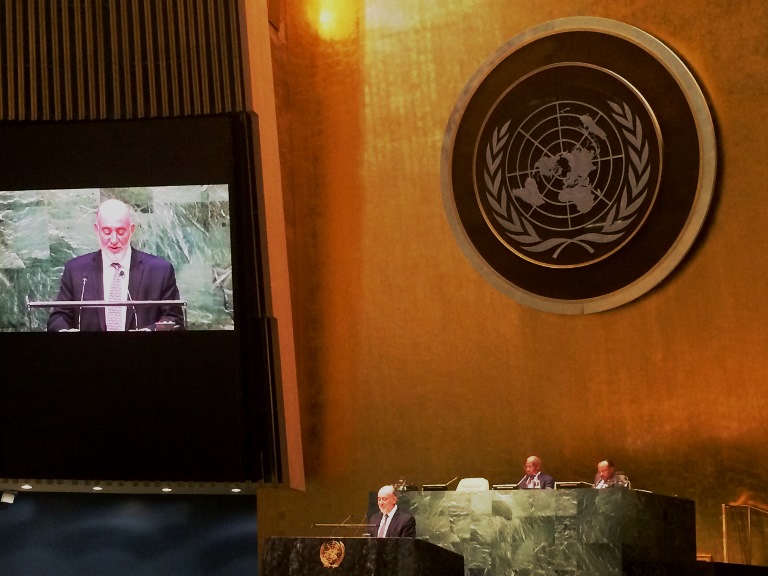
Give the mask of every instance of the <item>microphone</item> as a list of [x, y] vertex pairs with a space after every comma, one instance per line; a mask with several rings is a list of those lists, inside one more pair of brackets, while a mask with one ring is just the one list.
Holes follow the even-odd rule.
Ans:
[[521, 486], [528, 476], [526, 473], [517, 484], [517, 486]]
[[333, 531], [331, 535], [331, 537], [333, 537], [338, 529], [340, 527], [346, 523], [352, 516], [352, 514], [351, 514], [347, 516], [347, 517], [341, 524], [336, 526]]
[[[80, 301], [82, 302], [84, 298], [84, 293], [87, 280], [87, 278], [83, 276], [82, 283], [82, 287]], [[80, 330], [81, 324], [81, 323], [82, 306], [78, 308], [78, 318], [77, 329]]]
[[370, 529], [371, 531], [371, 526], [369, 525], [369, 517], [368, 513], [365, 513], [362, 518], [361, 520], [361, 524], [364, 525], [368, 525], [364, 528], [362, 536], [369, 537], [371, 536]]
[[[134, 318], [134, 329], [138, 331], [138, 321], [136, 307], [132, 306]], [[125, 280], [125, 271], [121, 268], [119, 274], [122, 280]], [[134, 301], [130, 294], [130, 290], [126, 289], [127, 299], [130, 301]]]

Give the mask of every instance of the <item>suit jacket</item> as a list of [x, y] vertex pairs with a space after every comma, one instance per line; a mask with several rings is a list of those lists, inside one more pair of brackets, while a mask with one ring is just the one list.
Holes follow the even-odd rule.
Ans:
[[[390, 521], [385, 537], [403, 537], [414, 538], [416, 535], [416, 525], [415, 518], [410, 514], [402, 510], [398, 507]], [[368, 535], [376, 537], [383, 515], [380, 510], [378, 511], [369, 518], [369, 524], [374, 525], [369, 530]]]
[[[172, 264], [161, 258], [133, 249], [131, 255], [128, 292], [130, 300], [179, 300], [179, 293]], [[61, 279], [60, 288], [56, 300], [61, 301], [104, 300], [102, 251], [97, 251], [73, 259], [65, 264]], [[56, 331], [67, 328], [78, 328], [82, 331], [106, 331], [105, 312], [103, 308], [55, 308], [49, 316], [47, 330]], [[180, 306], [134, 307], [126, 308], [126, 330], [147, 327], [153, 328], [156, 321], [170, 321], [183, 326], [183, 314]]]
[[[618, 486], [616, 485], [622, 486], [628, 482], [626, 476], [622, 473], [618, 472], [614, 472], [614, 474], [605, 481], [604, 486], [607, 487]], [[593, 484], [596, 486], [600, 483], [601, 479], [599, 472], [595, 477]]]
[[[540, 485], [540, 489], [555, 489], [555, 482], [554, 478], [544, 473], [539, 473], [538, 477]], [[524, 477], [518, 484], [518, 489], [527, 489], [527, 477]]]

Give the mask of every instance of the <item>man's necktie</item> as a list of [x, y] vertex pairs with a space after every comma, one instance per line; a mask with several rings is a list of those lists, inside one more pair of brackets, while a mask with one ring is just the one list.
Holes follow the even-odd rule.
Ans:
[[388, 514], [385, 514], [382, 519], [379, 529], [378, 533], [378, 537], [384, 537], [386, 532], [386, 527], [388, 516]]
[[[106, 311], [107, 331], [123, 331], [120, 307], [116, 306], [107, 306]], [[110, 265], [115, 269], [115, 273], [113, 277], [108, 298], [108, 302], [116, 302], [121, 300], [121, 287], [122, 279], [120, 273], [121, 264], [113, 263]]]

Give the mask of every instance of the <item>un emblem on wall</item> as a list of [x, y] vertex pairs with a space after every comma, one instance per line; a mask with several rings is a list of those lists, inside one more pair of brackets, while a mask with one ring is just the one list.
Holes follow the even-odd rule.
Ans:
[[443, 142], [442, 183], [445, 208], [454, 232], [466, 254], [489, 281], [524, 304], [552, 312], [583, 313], [610, 309], [640, 296], [661, 281], [687, 253], [703, 223], [713, 194], [715, 167], [714, 127], [704, 98], [690, 72], [667, 47], [641, 31], [614, 21], [594, 18], [571, 18], [544, 24], [510, 41], [473, 77], [455, 107]]

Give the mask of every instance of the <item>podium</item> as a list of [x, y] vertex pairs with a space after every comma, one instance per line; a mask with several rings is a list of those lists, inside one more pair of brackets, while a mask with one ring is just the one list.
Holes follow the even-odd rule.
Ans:
[[[625, 574], [650, 574], [647, 566], [696, 565], [695, 512], [694, 502], [625, 488], [616, 487], [600, 490], [531, 490], [460, 492], [402, 492], [397, 504], [415, 516], [417, 525], [417, 537], [463, 554], [468, 572], [495, 576], [511, 574], [567, 574], [571, 576], [619, 576]], [[659, 569], [653, 575], [683, 573]]]
[[[147, 308], [172, 307], [177, 307], [181, 309], [183, 322], [182, 325], [183, 330], [187, 328], [187, 300], [134, 300], [130, 299], [125, 301], [88, 300], [68, 301], [27, 301], [27, 310], [51, 308], [68, 308], [78, 311], [78, 327], [79, 329], [80, 319], [79, 315], [83, 309], [116, 307], [133, 308], [134, 328], [138, 329], [138, 323], [137, 310]], [[29, 319], [31, 330], [31, 318], [30, 321]]]
[[332, 568], [334, 576], [464, 576], [464, 561], [461, 555], [425, 541], [411, 538], [329, 537], [273, 537], [267, 539], [263, 563], [264, 576], [327, 576]]

